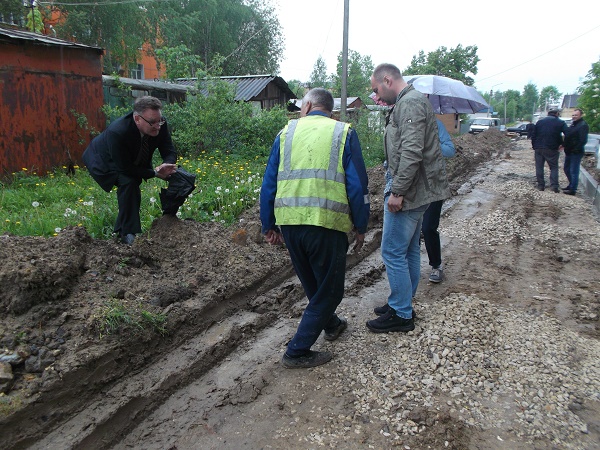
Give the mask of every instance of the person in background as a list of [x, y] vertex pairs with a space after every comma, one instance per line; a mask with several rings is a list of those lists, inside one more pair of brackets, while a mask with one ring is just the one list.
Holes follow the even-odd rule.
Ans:
[[[92, 141], [83, 154], [83, 160], [90, 174], [106, 192], [110, 192], [113, 186], [117, 186], [118, 214], [113, 231], [118, 234], [122, 243], [132, 245], [135, 239], [135, 235], [141, 233], [140, 209], [141, 203], [141, 193], [140, 186], [142, 181], [155, 177], [167, 180], [177, 169], [176, 162], [177, 156], [164, 118], [161, 113], [162, 104], [159, 99], [149, 96], [137, 98], [132, 112], [114, 121], [99, 135]], [[152, 156], [157, 147], [164, 162], [157, 167], [152, 169]]]
[[583, 112], [580, 108], [576, 108], [572, 115], [572, 124], [567, 130], [564, 141], [564, 151], [565, 155], [564, 166], [564, 172], [570, 183], [563, 189], [563, 194], [575, 195], [578, 187], [580, 164], [585, 152], [585, 148], [588, 138], [589, 129], [588, 125], [583, 119]]
[[531, 121], [526, 125], [526, 137], [527, 139], [531, 139], [533, 131], [534, 125]]
[[556, 108], [551, 108], [548, 112], [547, 117], [537, 121], [534, 127], [531, 140], [535, 155], [535, 163], [537, 186], [538, 191], [544, 191], [545, 187], [544, 171], [544, 167], [547, 162], [550, 170], [550, 184], [553, 192], [558, 193], [559, 191], [558, 169], [559, 153], [563, 146], [563, 134], [566, 134], [567, 128], [566, 123], [559, 118], [559, 110]]
[[[432, 201], [424, 214], [421, 231], [432, 271], [429, 277], [429, 281], [435, 283], [440, 283], [444, 277], [441, 255], [441, 244], [438, 230], [442, 207], [444, 200]], [[456, 150], [451, 138], [444, 125], [439, 119], [437, 119], [438, 133], [442, 155], [446, 158], [450, 158], [455, 156]]]
[[310, 350], [323, 330], [327, 341], [335, 341], [347, 327], [347, 320], [337, 316], [336, 310], [343, 297], [349, 232], [354, 228], [355, 236], [354, 251], [359, 251], [363, 244], [369, 218], [368, 178], [357, 133], [348, 124], [331, 119], [334, 101], [330, 92], [321, 88], [314, 88], [303, 97], [300, 119], [290, 121], [275, 139], [268, 161], [260, 193], [260, 216], [266, 241], [271, 244], [285, 243], [295, 270], [309, 300], [294, 336], [289, 342], [281, 363], [287, 368], [306, 368], [325, 364], [333, 358], [331, 352]]
[[381, 316], [367, 322], [366, 326], [371, 332], [382, 333], [401, 331], [406, 332], [414, 329], [412, 298], [417, 289], [420, 276], [420, 235], [423, 215], [430, 203], [451, 197], [441, 152], [435, 115], [428, 99], [404, 81], [399, 68], [390, 64], [382, 64], [376, 67], [371, 77], [371, 87], [375, 95], [375, 101], [381, 101], [394, 106], [384, 133], [384, 150], [391, 181], [384, 190], [384, 219], [381, 251], [387, 274], [391, 292], [385, 305], [375, 308], [374, 312]]

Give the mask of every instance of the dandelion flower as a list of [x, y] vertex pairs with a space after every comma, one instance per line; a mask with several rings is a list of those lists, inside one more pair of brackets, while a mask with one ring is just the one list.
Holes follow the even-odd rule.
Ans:
[[156, 198], [155, 197], [151, 197], [150, 200], [151, 203], [155, 203], [156, 202]]
[[59, 233], [61, 230], [61, 228], [59, 227], [57, 227], [54, 229], [55, 233]]
[[36, 201], [34, 201], [33, 203], [32, 201], [32, 205], [35, 209], [36, 208], [40, 206], [40, 203]]

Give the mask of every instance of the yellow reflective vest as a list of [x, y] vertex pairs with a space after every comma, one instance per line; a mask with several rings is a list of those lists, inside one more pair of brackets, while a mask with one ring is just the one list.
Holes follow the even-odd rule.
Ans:
[[277, 188], [274, 206], [275, 217], [277, 225], [312, 225], [345, 232], [352, 230], [351, 217], [345, 182], [345, 172], [343, 166], [343, 152], [350, 124], [339, 122], [321, 115], [310, 115], [297, 120], [290, 121], [280, 134], [280, 160], [277, 177]]

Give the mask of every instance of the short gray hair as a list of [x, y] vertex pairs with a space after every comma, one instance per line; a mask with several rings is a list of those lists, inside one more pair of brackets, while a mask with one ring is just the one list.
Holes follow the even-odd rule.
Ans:
[[142, 96], [137, 99], [134, 104], [133, 111], [138, 114], [140, 114], [149, 109], [156, 110], [162, 110], [162, 102], [158, 98], [150, 96]]
[[400, 70], [394, 64], [384, 63], [379, 65], [375, 68], [373, 73], [373, 77], [376, 81], [380, 82], [383, 80], [384, 76], [388, 76], [395, 80], [402, 79], [402, 75]]
[[314, 88], [309, 91], [303, 98], [303, 102], [310, 101], [314, 106], [318, 106], [324, 109], [329, 112], [332, 112], [334, 107], [334, 100], [332, 94], [327, 90], [323, 88]]

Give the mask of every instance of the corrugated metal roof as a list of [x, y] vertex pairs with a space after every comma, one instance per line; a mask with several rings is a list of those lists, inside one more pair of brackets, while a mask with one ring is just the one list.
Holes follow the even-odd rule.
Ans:
[[102, 75], [103, 84], [109, 86], [117, 86], [121, 83], [127, 86], [129, 86], [135, 89], [145, 90], [149, 89], [154, 90], [167, 90], [175, 92], [187, 93], [188, 91], [193, 90], [193, 86], [189, 85], [182, 85], [178, 83], [173, 83], [149, 80], [135, 79], [120, 77], [116, 81], [113, 76], [106, 75]]
[[92, 49], [102, 53], [103, 49], [99, 47], [95, 47], [68, 41], [40, 34], [21, 30], [0, 27], [0, 40], [11, 41], [11, 40], [18, 41], [32, 41], [44, 45], [69, 47], [73, 48]]
[[[272, 80], [281, 89], [287, 92], [291, 98], [297, 98], [289, 88], [286, 82], [280, 77], [272, 75], [248, 75], [246, 76], [230, 76], [218, 77], [222, 80], [237, 86], [235, 100], [248, 101], [257, 96]], [[193, 85], [197, 83], [196, 77], [191, 79], [180, 79], [176, 80], [177, 83], [187, 85]], [[202, 87], [200, 90], [201, 94], [207, 95], [208, 91]], [[202, 79], [199, 83], [202, 84]]]

